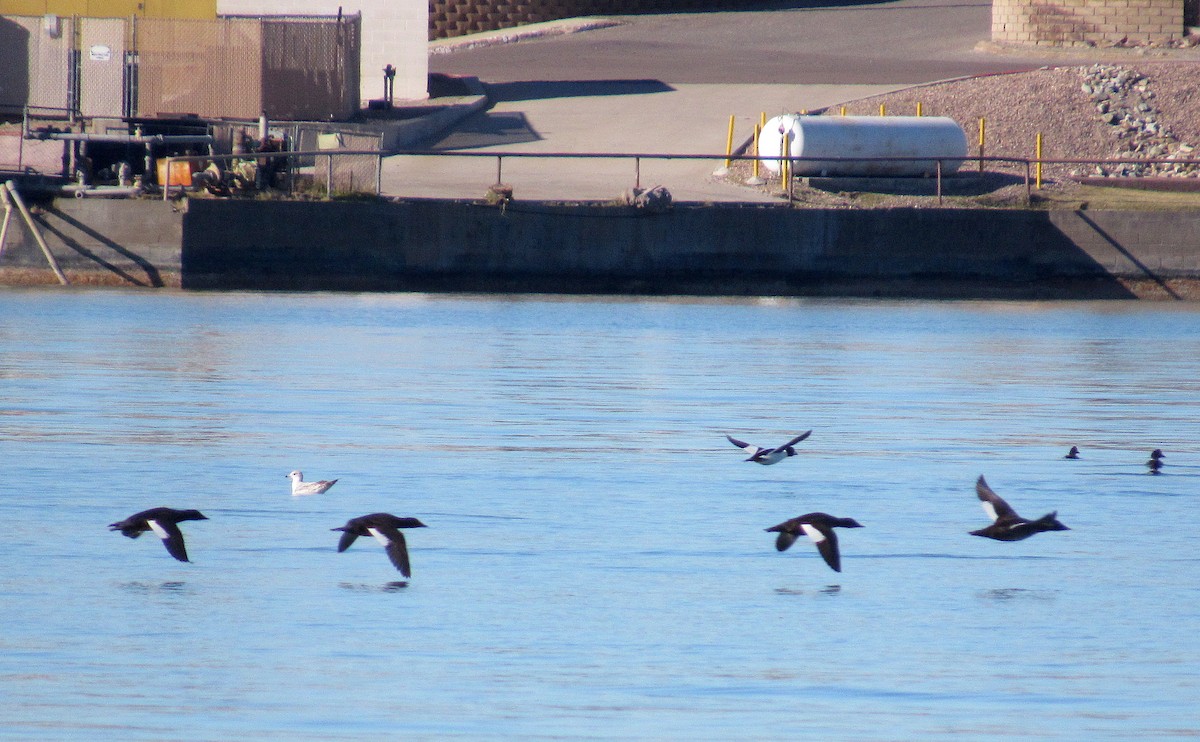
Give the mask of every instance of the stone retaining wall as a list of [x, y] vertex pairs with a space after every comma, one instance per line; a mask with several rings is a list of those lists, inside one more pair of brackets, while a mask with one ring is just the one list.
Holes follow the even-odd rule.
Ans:
[[730, 0], [429, 0], [429, 40], [447, 38], [541, 22], [593, 15], [616, 15], [655, 12], [667, 12], [731, 6]]
[[996, 42], [1031, 45], [1064, 46], [1164, 43], [1180, 38], [1184, 33], [1185, 4], [1190, 15], [1195, 15], [1195, 0], [992, 0], [992, 40]]

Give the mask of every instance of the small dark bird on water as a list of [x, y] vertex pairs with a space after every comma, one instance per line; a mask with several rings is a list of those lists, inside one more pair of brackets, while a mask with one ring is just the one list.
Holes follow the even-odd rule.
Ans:
[[1077, 446], [1072, 446], [1069, 451], [1064, 457], [1066, 459], [1076, 459], [1080, 458], [1079, 454], [1080, 452]]
[[404, 528], [419, 528], [427, 526], [415, 518], [402, 518], [386, 513], [375, 513], [351, 519], [343, 526], [331, 530], [344, 532], [338, 544], [338, 553], [343, 552], [351, 546], [359, 536], [372, 536], [383, 545], [391, 562], [406, 578], [411, 576], [410, 564], [404, 536], [399, 529]]
[[735, 446], [742, 449], [751, 455], [745, 461], [758, 463], [764, 465], [771, 465], [791, 456], [795, 456], [796, 452], [793, 446], [811, 435], [812, 431], [810, 430], [799, 435], [782, 445], [772, 448], [763, 448], [734, 438], [726, 434], [727, 439]]
[[1146, 463], [1150, 474], [1160, 474], [1163, 466], [1163, 462], [1162, 460], [1165, 456], [1161, 450], [1162, 449], [1155, 449], [1151, 454], [1150, 458]]
[[1032, 521], [1022, 518], [1000, 497], [991, 489], [981, 474], [976, 483], [976, 491], [984, 510], [994, 522], [986, 528], [970, 532], [970, 534], [1002, 541], [1019, 541], [1041, 532], [1071, 530], [1056, 519], [1056, 511]]
[[814, 543], [827, 564], [836, 572], [841, 572], [838, 540], [833, 528], [837, 527], [850, 528], [864, 527], [853, 518], [839, 518], [818, 511], [800, 516], [764, 530], [768, 532], [777, 532], [776, 549], [781, 552], [787, 550], [797, 539], [800, 535], [807, 535]]
[[164, 507], [158, 507], [141, 512], [108, 526], [110, 530], [119, 531], [128, 538], [137, 538], [145, 532], [152, 531], [161, 539], [166, 549], [171, 556], [182, 562], [189, 562], [182, 533], [178, 526], [179, 522], [191, 520], [207, 520], [206, 516], [194, 509], [180, 510]]

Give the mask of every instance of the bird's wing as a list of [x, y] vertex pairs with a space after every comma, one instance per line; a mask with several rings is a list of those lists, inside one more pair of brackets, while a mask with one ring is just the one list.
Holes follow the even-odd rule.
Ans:
[[976, 482], [976, 492], [984, 510], [993, 522], [1012, 519], [1019, 519], [1019, 517], [1011, 507], [989, 487], [982, 474]]
[[338, 548], [338, 552], [340, 553], [345, 551], [357, 540], [358, 534], [346, 527], [339, 541]]
[[411, 573], [405, 538], [399, 529], [391, 526], [381, 526], [368, 528], [372, 535], [383, 544], [391, 562], [401, 573], [405, 577], [410, 577]]
[[168, 521], [160, 521], [148, 518], [147, 522], [150, 527], [160, 538], [169, 554], [178, 560], [184, 562], [189, 561], [186, 551], [184, 539], [182, 533], [176, 524]]
[[778, 534], [775, 545], [777, 550], [781, 552], [786, 550], [794, 543], [798, 536], [795, 526], [794, 520], [789, 520], [766, 529], [767, 532], [777, 532]]
[[812, 431], [810, 430], [792, 439], [786, 443], [772, 450], [774, 451], [787, 450], [797, 443], [801, 442], [811, 435]]
[[814, 542], [825, 561], [834, 571], [840, 572], [840, 558], [836, 534], [831, 528], [821, 527], [808, 523], [800, 525], [805, 533]]
[[734, 438], [726, 434], [727, 439], [735, 446], [753, 455], [765, 450], [756, 445], [747, 443], [743, 441]]
[[786, 551], [797, 539], [797, 534], [786, 530], [779, 530], [775, 545], [778, 552]]

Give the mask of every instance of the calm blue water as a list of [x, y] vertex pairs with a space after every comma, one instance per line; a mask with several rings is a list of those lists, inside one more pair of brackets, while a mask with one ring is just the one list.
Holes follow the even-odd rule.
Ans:
[[[0, 291], [0, 738], [13, 739], [357, 740], [366, 738], [963, 739], [1009, 736], [1076, 739], [1200, 736], [1200, 305], [786, 301], [690, 302], [359, 295], [275, 295]], [[406, 587], [370, 538], [338, 555], [332, 526], [374, 510], [421, 518], [430, 528], [408, 532], [414, 575]], [[966, 535], [987, 523], [972, 488], [979, 473], [1025, 517], [1056, 510], [1071, 530], [1007, 545]], [[831, 572], [806, 541], [780, 555], [764, 528], [814, 509], [859, 519], [865, 528], [842, 532], [843, 574]], [[156, 505], [201, 509], [211, 520], [183, 524], [193, 564], [174, 562], [152, 535], [131, 542], [105, 525]], [[770, 468], [747, 463], [722, 433], [771, 446], [812, 428], [797, 457]], [[291, 498], [285, 474], [292, 469], [341, 482], [323, 497]], [[1153, 447], [1167, 451], [1165, 475], [1143, 473]], [[1075, 443], [1083, 460], [1060, 458]]]

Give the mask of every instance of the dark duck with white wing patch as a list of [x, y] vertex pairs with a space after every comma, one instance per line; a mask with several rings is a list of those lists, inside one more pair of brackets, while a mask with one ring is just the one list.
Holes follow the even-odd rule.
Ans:
[[976, 483], [976, 492], [984, 510], [992, 520], [992, 524], [982, 529], [970, 532], [970, 534], [1001, 541], [1018, 541], [1042, 532], [1071, 530], [1056, 519], [1056, 510], [1033, 521], [1022, 518], [1000, 497], [991, 489], [981, 474]]
[[128, 538], [137, 538], [144, 533], [152, 531], [161, 539], [166, 549], [171, 556], [182, 562], [189, 562], [182, 533], [178, 526], [179, 522], [191, 520], [207, 520], [206, 516], [194, 509], [180, 510], [164, 507], [157, 507], [135, 514], [121, 521], [108, 525], [110, 530], [119, 531]]
[[814, 543], [828, 566], [837, 572], [841, 572], [840, 557], [837, 536], [833, 529], [837, 527], [848, 528], [859, 528], [863, 526], [852, 518], [840, 518], [819, 512], [815, 512], [796, 517], [775, 526], [765, 529], [768, 532], [777, 532], [776, 547], [778, 551], [785, 551], [802, 535], [807, 535]]
[[427, 527], [416, 518], [404, 518], [385, 513], [375, 513], [351, 519], [343, 526], [330, 530], [343, 532], [337, 549], [340, 554], [351, 546], [359, 536], [372, 536], [383, 545], [391, 562], [401, 573], [404, 577], [411, 577], [411, 570], [404, 534], [398, 529]]

